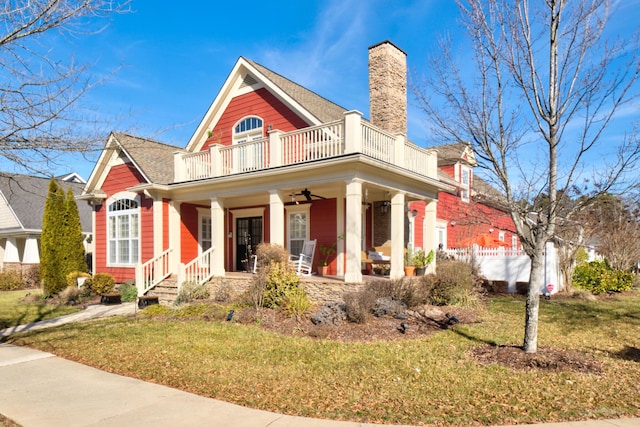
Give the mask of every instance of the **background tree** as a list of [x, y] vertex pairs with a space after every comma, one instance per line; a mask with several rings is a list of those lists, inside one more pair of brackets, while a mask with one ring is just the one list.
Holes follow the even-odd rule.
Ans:
[[76, 64], [71, 53], [68, 58], [54, 56], [60, 49], [51, 49], [52, 42], [56, 40], [62, 44], [65, 38], [100, 31], [104, 24], [104, 18], [115, 12], [125, 11], [127, 0], [118, 1], [102, 0], [18, 0], [4, 3], [0, 17], [0, 127], [0, 157], [13, 163], [26, 171], [45, 172], [45, 166], [59, 154], [69, 152], [89, 152], [105, 137], [91, 125], [97, 123], [90, 115], [83, 111], [78, 101], [85, 92], [95, 83], [87, 74], [88, 66]]
[[85, 257], [84, 240], [85, 237], [82, 231], [82, 226], [76, 201], [72, 189], [68, 188], [65, 205], [64, 230], [61, 237], [63, 240], [62, 246], [64, 246], [64, 263], [63, 270], [65, 277], [68, 273], [75, 272], [88, 272], [88, 269]]
[[[537, 352], [539, 295], [544, 289], [543, 263], [545, 244], [555, 236], [559, 218], [569, 221], [600, 194], [617, 191], [636, 177], [640, 149], [635, 132], [612, 142], [603, 137], [615, 114], [637, 97], [637, 79], [640, 67], [637, 33], [631, 39], [608, 42], [603, 35], [611, 9], [608, 0], [466, 0], [458, 0], [462, 23], [473, 49], [473, 61], [466, 60], [462, 70], [456, 66], [450, 40], [443, 40], [432, 63], [431, 74], [420, 87], [414, 88], [421, 106], [432, 121], [435, 133], [454, 141], [467, 141], [472, 144], [478, 163], [490, 182], [505, 194], [505, 207], [510, 213], [525, 251], [532, 261], [525, 314], [524, 351]], [[536, 205], [532, 202], [544, 193], [548, 202]], [[581, 196], [578, 204], [565, 203], [565, 198]], [[604, 158], [603, 145], [610, 156]]]
[[66, 287], [66, 283], [64, 271], [64, 249], [61, 245], [60, 237], [63, 236], [66, 210], [65, 203], [65, 195], [63, 190], [54, 179], [51, 179], [45, 204], [40, 247], [41, 245], [40, 262], [40, 278], [43, 289], [44, 296], [50, 296], [57, 293]]

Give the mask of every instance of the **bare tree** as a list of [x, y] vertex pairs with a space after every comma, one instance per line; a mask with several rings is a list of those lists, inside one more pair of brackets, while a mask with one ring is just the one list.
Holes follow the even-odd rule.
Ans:
[[82, 95], [95, 83], [88, 74], [88, 66], [76, 64], [73, 57], [62, 58], [50, 47], [53, 41], [97, 32], [104, 28], [106, 18], [112, 14], [126, 11], [128, 0], [18, 0], [4, 2], [0, 9], [0, 156], [24, 170], [39, 172], [58, 154], [68, 152], [86, 152], [95, 148], [95, 144], [105, 135], [97, 135], [93, 126], [96, 122], [82, 111], [79, 101]]
[[[617, 191], [635, 177], [640, 154], [637, 135], [633, 134], [612, 142], [604, 138], [604, 133], [619, 112], [638, 96], [636, 82], [640, 69], [637, 34], [629, 40], [606, 41], [604, 32], [610, 12], [610, 2], [606, 0], [458, 0], [463, 25], [473, 48], [474, 59], [466, 62], [463, 68], [457, 66], [448, 40], [440, 44], [440, 56], [434, 59], [432, 73], [415, 91], [421, 106], [433, 122], [435, 132], [454, 141], [469, 141], [474, 149], [479, 166], [485, 170], [491, 183], [504, 193], [506, 206], [514, 222], [524, 250], [531, 259], [531, 271], [525, 313], [524, 350], [529, 353], [537, 352], [539, 294], [544, 290], [543, 264], [545, 244], [554, 237], [559, 217], [569, 220], [600, 193]], [[549, 199], [532, 211], [533, 201], [543, 194]], [[564, 198], [582, 196], [576, 204], [563, 203]]]

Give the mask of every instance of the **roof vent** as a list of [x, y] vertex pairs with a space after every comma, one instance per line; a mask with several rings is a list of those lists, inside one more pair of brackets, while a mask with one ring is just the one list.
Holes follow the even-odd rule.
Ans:
[[250, 74], [246, 74], [240, 87], [242, 88], [246, 87], [250, 87], [258, 83], [256, 79], [252, 76]]

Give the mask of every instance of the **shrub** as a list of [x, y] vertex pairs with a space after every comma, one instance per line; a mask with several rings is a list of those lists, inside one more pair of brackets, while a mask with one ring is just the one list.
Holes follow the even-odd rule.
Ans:
[[630, 290], [633, 286], [633, 274], [614, 269], [606, 261], [594, 261], [576, 266], [572, 280], [574, 286], [583, 289], [587, 290], [596, 295], [608, 292], [616, 292]]
[[137, 297], [137, 288], [130, 283], [122, 283], [119, 287], [119, 291], [121, 295], [121, 301], [126, 302], [132, 302], [136, 301]]
[[306, 314], [312, 305], [305, 290], [301, 287], [296, 287], [288, 290], [285, 294], [282, 304], [283, 311], [293, 317], [299, 319]]
[[208, 299], [210, 295], [208, 288], [204, 285], [199, 285], [194, 282], [184, 282], [180, 288], [180, 290], [174, 304], [178, 305], [192, 302], [196, 300], [201, 300]]
[[59, 297], [61, 302], [66, 305], [73, 304], [77, 303], [80, 297], [80, 291], [76, 284], [72, 286], [69, 286], [59, 293]]
[[96, 273], [92, 279], [91, 288], [96, 294], [101, 295], [107, 294], [113, 292], [115, 285], [115, 279], [111, 274], [107, 273]]
[[395, 300], [404, 302], [408, 306], [414, 305], [415, 295], [415, 287], [411, 281], [403, 278], [399, 280], [381, 280], [368, 283], [365, 288], [364, 292], [374, 295], [375, 299], [390, 297]]
[[89, 282], [88, 286], [90, 287], [90, 281], [91, 275], [87, 273], [80, 271], [74, 271], [69, 273], [66, 276], [66, 282], [68, 287], [69, 287], [73, 286], [77, 288], [78, 286], [78, 278], [85, 278], [85, 281], [83, 285], [87, 284], [87, 280]]
[[264, 269], [269, 267], [272, 262], [278, 263], [287, 264], [289, 260], [289, 254], [287, 250], [283, 247], [279, 245], [275, 244], [264, 243], [260, 243], [256, 250], [256, 254], [258, 261], [258, 269]]
[[271, 261], [266, 272], [264, 291], [262, 302], [264, 307], [273, 308], [277, 308], [281, 307], [287, 295], [295, 289], [299, 287], [299, 278], [291, 268], [285, 263]]
[[24, 288], [24, 282], [22, 276], [19, 272], [11, 270], [0, 272], [0, 291], [6, 291], [19, 290]]
[[375, 305], [376, 300], [378, 297], [371, 292], [368, 292], [367, 289], [355, 292], [345, 293], [343, 297], [345, 304], [346, 315], [348, 321], [361, 324], [366, 322], [370, 315]]
[[437, 264], [437, 268], [436, 275], [431, 275], [423, 276], [418, 283], [415, 292], [414, 302], [428, 303], [434, 305], [456, 305], [468, 307], [472, 307], [476, 305], [479, 300], [479, 292], [481, 281], [474, 275], [472, 266], [467, 263], [456, 261], [444, 261]]

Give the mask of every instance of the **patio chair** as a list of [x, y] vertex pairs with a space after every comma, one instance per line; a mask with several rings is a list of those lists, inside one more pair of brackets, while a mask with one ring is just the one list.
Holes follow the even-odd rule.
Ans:
[[317, 240], [316, 239], [312, 240], [308, 240], [304, 242], [301, 254], [297, 255], [290, 255], [290, 261], [296, 271], [296, 275], [304, 275], [309, 276], [313, 274], [312, 271], [313, 262], [315, 253], [315, 249]]

